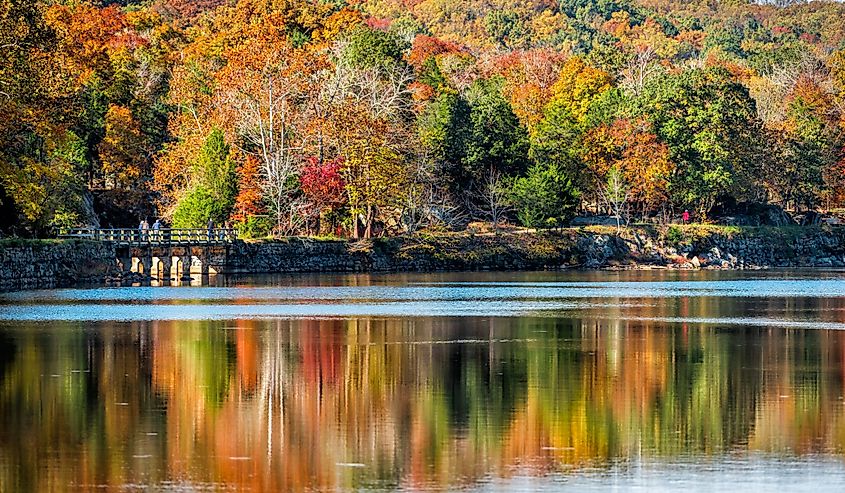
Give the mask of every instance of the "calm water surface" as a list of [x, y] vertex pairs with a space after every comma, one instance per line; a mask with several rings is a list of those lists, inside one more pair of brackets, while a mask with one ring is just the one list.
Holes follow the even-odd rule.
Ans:
[[156, 490], [344, 491], [435, 490], [510, 491], [605, 490], [844, 491], [845, 480], [845, 272], [767, 272], [763, 273], [595, 272], [212, 278], [212, 287], [147, 287], [35, 291], [0, 294], [0, 491], [117, 491]]

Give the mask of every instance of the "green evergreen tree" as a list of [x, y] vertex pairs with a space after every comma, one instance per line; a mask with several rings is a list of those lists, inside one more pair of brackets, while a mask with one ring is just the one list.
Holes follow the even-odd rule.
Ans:
[[173, 217], [173, 226], [177, 228], [201, 228], [206, 226], [209, 218], [218, 225], [228, 219], [232, 211], [237, 193], [237, 181], [236, 166], [230, 156], [230, 149], [221, 130], [215, 128], [210, 133], [199, 153], [193, 167], [195, 183], [177, 205]]
[[512, 200], [519, 220], [524, 226], [537, 228], [560, 227], [568, 224], [575, 214], [579, 196], [579, 192], [574, 188], [570, 179], [562, 173], [559, 167], [554, 164], [547, 166], [536, 164], [528, 170], [527, 176], [514, 179], [511, 191]]

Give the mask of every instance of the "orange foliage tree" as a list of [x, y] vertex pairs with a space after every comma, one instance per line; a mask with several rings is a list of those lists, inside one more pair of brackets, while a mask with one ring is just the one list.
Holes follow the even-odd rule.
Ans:
[[584, 159], [593, 178], [594, 187], [598, 188], [606, 186], [607, 181], [612, 172], [619, 172], [629, 191], [629, 201], [637, 206], [644, 213], [652, 212], [667, 200], [670, 177], [674, 170], [674, 166], [670, 159], [667, 145], [659, 141], [648, 122], [643, 118], [634, 120], [620, 118], [609, 125], [600, 125], [587, 134], [584, 141]]

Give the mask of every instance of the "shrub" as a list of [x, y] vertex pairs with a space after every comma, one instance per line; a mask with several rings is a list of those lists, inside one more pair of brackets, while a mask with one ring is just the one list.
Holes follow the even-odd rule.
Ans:
[[676, 245], [680, 244], [684, 240], [684, 236], [683, 232], [679, 228], [675, 226], [670, 226], [666, 232], [666, 240], [669, 244]]
[[273, 223], [271, 219], [267, 217], [250, 216], [244, 221], [235, 223], [235, 228], [238, 233], [238, 237], [242, 239], [251, 239], [264, 238], [270, 236], [273, 228]]

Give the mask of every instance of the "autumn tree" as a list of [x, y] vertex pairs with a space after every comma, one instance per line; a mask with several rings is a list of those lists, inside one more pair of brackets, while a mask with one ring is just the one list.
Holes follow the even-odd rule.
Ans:
[[[601, 125], [589, 131], [584, 140], [583, 159], [593, 180], [593, 190], [597, 192], [611, 209], [620, 210], [619, 198], [624, 196], [625, 202], [635, 206], [642, 214], [652, 213], [668, 201], [669, 185], [675, 168], [670, 160], [668, 146], [658, 140], [649, 123], [645, 119], [641, 118], [636, 120], [620, 119], [609, 125]], [[608, 194], [608, 183], [612, 184], [613, 193]], [[623, 187], [626, 193], [620, 193]]]
[[147, 142], [141, 131], [140, 125], [128, 108], [116, 105], [111, 105], [106, 113], [104, 127], [105, 135], [98, 147], [101, 169], [106, 182], [117, 188], [125, 188], [138, 187], [140, 178], [146, 173]]
[[299, 224], [297, 188], [301, 154], [303, 147], [303, 96], [309, 93], [308, 78], [311, 67], [304, 51], [284, 45], [267, 45], [257, 40], [234, 48], [228, 55], [229, 63], [215, 75], [217, 87], [216, 97], [221, 121], [225, 121], [229, 131], [236, 135], [242, 152], [257, 157], [261, 165], [261, 184], [267, 205], [279, 233], [295, 231]]
[[273, 223], [267, 219], [262, 192], [260, 162], [255, 156], [250, 155], [245, 158], [237, 169], [238, 181], [238, 192], [235, 198], [232, 214], [233, 219], [241, 237], [248, 238], [266, 237], [272, 231]]
[[588, 113], [593, 104], [611, 88], [611, 78], [606, 72], [592, 67], [579, 57], [572, 57], [563, 66], [551, 90], [551, 98], [543, 110], [543, 118], [537, 123], [535, 131], [532, 133], [530, 154], [534, 161], [548, 167], [554, 165], [569, 177], [578, 188], [589, 189], [590, 184], [581, 156], [581, 142], [588, 127]]
[[344, 167], [343, 160], [339, 158], [321, 161], [315, 157], [311, 157], [306, 160], [300, 175], [300, 186], [308, 202], [310, 211], [309, 216], [316, 221], [315, 231], [319, 233], [324, 219], [328, 219], [330, 228], [336, 222], [339, 209], [346, 203], [347, 197], [345, 193], [346, 186], [342, 175]]
[[340, 55], [333, 74], [327, 84], [333, 90], [324, 92], [322, 97], [331, 97], [327, 104], [330, 117], [326, 130], [336, 155], [342, 159], [341, 174], [345, 187], [354, 237], [372, 237], [377, 217], [398, 222], [405, 194], [413, 190], [412, 170], [417, 161], [413, 156], [415, 137], [409, 130], [412, 121], [410, 84], [412, 72], [402, 59], [401, 43], [394, 35], [363, 28], [354, 31], [349, 39], [339, 41], [336, 48]]
[[238, 193], [235, 198], [232, 217], [235, 221], [243, 223], [247, 222], [250, 218], [263, 213], [264, 211], [262, 203], [261, 186], [259, 182], [260, 178], [260, 165], [258, 160], [253, 156], [247, 156], [243, 163], [237, 168], [238, 182]]
[[587, 114], [591, 104], [599, 95], [611, 88], [612, 84], [612, 76], [603, 70], [590, 66], [583, 58], [576, 56], [566, 61], [561, 70], [556, 81], [551, 89], [551, 100], [550, 105], [571, 115], [578, 122], [582, 124], [586, 122]]
[[503, 93], [509, 101], [515, 114], [519, 117], [520, 121], [528, 130], [531, 135], [543, 117], [543, 110], [552, 97], [552, 89], [559, 76], [562, 66], [566, 59], [566, 55], [546, 48], [512, 52], [494, 60], [494, 71], [504, 77]]
[[668, 145], [670, 160], [677, 166], [669, 187], [671, 200], [678, 206], [695, 210], [704, 218], [721, 196], [732, 195], [741, 200], [753, 199], [759, 195], [755, 181], [750, 182], [745, 178], [759, 175], [759, 166], [763, 160], [759, 153], [759, 142], [764, 140], [761, 123], [757, 118], [753, 102], [746, 88], [734, 80], [726, 70], [718, 68], [696, 69], [665, 77], [651, 84], [643, 93], [641, 107], [646, 117], [652, 124], [659, 139]]
[[68, 127], [73, 117], [73, 108], [64, 104], [71, 93], [67, 83], [73, 77], [56, 56], [57, 39], [55, 31], [45, 19], [46, 6], [40, 2], [4, 0], [0, 2], [0, 112], [0, 192], [0, 203], [4, 213], [0, 219], [0, 228], [6, 231], [39, 236], [54, 232], [56, 227], [76, 226], [83, 219], [80, 209], [84, 187], [80, 177], [91, 162], [83, 140]]
[[[81, 201], [84, 185], [77, 170], [85, 160], [84, 146], [81, 140], [70, 131], [64, 135], [55, 137], [43, 148], [47, 155], [42, 159], [37, 159], [25, 154], [10, 162], [4, 162], [0, 167], [1, 185], [9, 198], [13, 200], [19, 213], [34, 235], [39, 236], [50, 233], [55, 234], [62, 228], [78, 226], [81, 219], [82, 207]], [[38, 145], [38, 141], [32, 141], [28, 145]]]

